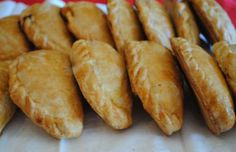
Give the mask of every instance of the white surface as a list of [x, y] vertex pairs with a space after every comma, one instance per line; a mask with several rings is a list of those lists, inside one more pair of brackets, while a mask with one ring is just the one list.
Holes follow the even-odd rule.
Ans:
[[121, 131], [116, 131], [108, 127], [95, 113], [91, 111], [89, 107], [86, 107], [84, 127], [82, 135], [78, 138], [67, 140], [57, 140], [50, 136], [43, 130], [32, 123], [23, 113], [18, 110], [15, 116], [5, 129], [0, 138], [0, 152], [73, 152], [138, 152], [212, 152], [234, 152], [236, 148], [235, 140], [236, 134], [235, 128], [229, 132], [219, 136], [214, 136], [207, 128], [199, 113], [197, 105], [193, 104], [193, 101], [188, 100], [185, 110], [185, 121], [183, 130], [169, 137], [162, 134], [158, 127], [154, 122], [144, 111], [141, 106], [135, 106], [134, 111], [134, 123], [131, 128]]
[[[18, 109], [14, 117], [5, 129], [0, 137], [0, 152], [232, 152], [236, 151], [236, 129], [234, 128], [230, 131], [219, 136], [214, 136], [207, 128], [202, 118], [197, 106], [191, 93], [188, 93], [188, 97], [186, 97], [185, 106], [185, 119], [183, 129], [179, 132], [169, 137], [163, 135], [154, 122], [144, 111], [140, 105], [134, 107], [134, 122], [131, 128], [121, 131], [115, 131], [110, 128], [87, 106], [86, 105], [84, 128], [82, 135], [78, 138], [67, 140], [58, 140], [50, 136], [43, 130], [35, 125]], [[0, 17], [9, 15], [15, 12], [20, 12], [21, 10], [16, 7], [14, 2], [7, 1], [7, 2], [0, 2]], [[105, 11], [106, 7], [103, 5], [98, 6]], [[59, 6], [63, 4], [60, 2]], [[135, 102], [138, 103], [137, 99]]]

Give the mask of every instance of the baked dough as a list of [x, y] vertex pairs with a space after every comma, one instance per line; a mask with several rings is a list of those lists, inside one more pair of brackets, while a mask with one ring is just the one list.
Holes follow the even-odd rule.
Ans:
[[16, 59], [13, 62], [10, 66], [9, 73], [9, 89], [10, 95], [14, 103], [36, 124], [41, 127], [45, 130], [51, 135], [57, 138], [65, 138], [78, 137], [81, 133], [83, 126], [83, 113], [78, 92], [79, 91], [72, 73], [71, 65], [68, 56], [58, 51], [52, 51], [41, 50], [39, 51], [34, 51], [20, 56]]
[[108, 0], [108, 5], [107, 3], [108, 9], [108, 18], [110, 25], [111, 30], [116, 44], [116, 46], [119, 52], [123, 55], [123, 46], [124, 46], [126, 42], [134, 40], [143, 40], [144, 38], [144, 32], [142, 31], [141, 24], [138, 19], [138, 17], [135, 12], [133, 8], [129, 3], [127, 0]]
[[187, 2], [183, 1], [173, 0], [166, 0], [164, 1], [168, 11], [175, 25], [176, 30], [179, 37], [182, 37], [191, 42], [196, 44], [200, 44], [199, 34], [199, 29], [196, 22], [192, 12], [191, 11]]
[[229, 91], [226, 83], [223, 76], [220, 71], [220, 70], [212, 57], [205, 51], [200, 47], [182, 38], [173, 38], [171, 41], [172, 47], [175, 54], [196, 96], [202, 112], [207, 124], [211, 131], [215, 134], [219, 134], [228, 130], [232, 128], [235, 122], [235, 115], [233, 103], [232, 98]]
[[103, 42], [93, 41], [79, 40], [73, 44], [73, 48], [71, 53], [72, 69], [80, 88], [83, 95], [94, 111], [110, 126], [115, 129], [123, 129], [129, 127], [132, 123], [131, 111], [132, 106], [132, 102], [131, 93], [128, 84], [127, 75], [124, 61], [120, 54], [114, 50], [111, 46]]
[[30, 50], [30, 46], [24, 35], [20, 29], [18, 22], [19, 22], [19, 16], [10, 16], [8, 17], [7, 17], [0, 19], [0, 47], [1, 45], [0, 52], [0, 60], [6, 60], [13, 59], [21, 54]]
[[219, 42], [214, 44], [213, 49], [213, 54], [219, 66], [225, 75], [227, 82], [228, 82], [231, 89], [235, 96], [236, 94], [236, 46], [230, 46], [227, 42], [223, 41], [221, 41]]
[[174, 30], [170, 19], [165, 9], [158, 1], [154, 0], [136, 0], [135, 3], [136, 6], [138, 11], [139, 18], [143, 26], [145, 32], [149, 40], [154, 41], [159, 43], [165, 47], [171, 50], [170, 39], [171, 38], [175, 36]]
[[112, 36], [109, 30], [108, 23], [106, 17], [106, 15], [98, 8], [97, 8], [95, 4], [90, 2], [71, 2], [65, 5], [65, 7], [61, 9], [62, 14], [65, 18], [67, 21], [68, 27], [69, 29], [74, 35], [77, 39], [96, 40], [106, 42], [111, 45], [114, 46], [114, 44]]
[[144, 41], [136, 42], [132, 41], [134, 42], [129, 42], [125, 48], [126, 61], [130, 80], [134, 91], [138, 95], [142, 102], [145, 110], [149, 113], [165, 134], [170, 135], [175, 132], [181, 129], [183, 121], [183, 93], [181, 81], [177, 69], [174, 59], [169, 51], [156, 42], [150, 42]]
[[21, 15], [20, 19], [21, 25], [24, 31], [31, 42], [39, 49], [47, 49], [58, 50], [62, 52], [68, 53], [70, 50], [72, 45], [72, 41], [71, 36], [67, 30], [63, 20], [60, 15], [60, 8], [57, 7], [53, 5], [51, 5], [47, 3], [42, 3], [44, 4], [35, 4], [25, 9]]
[[209, 35], [213, 42], [217, 42], [222, 40], [225, 41], [226, 41], [231, 44], [236, 44], [236, 31], [229, 17], [222, 7], [218, 4], [216, 0], [193, 0], [191, 1], [196, 13], [202, 21], [202, 22], [205, 26], [206, 30], [207, 30]]
[[0, 134], [6, 125], [10, 120], [13, 116], [15, 112], [15, 106], [11, 100], [9, 95], [8, 88], [8, 67], [10, 63], [10, 61], [1, 61], [0, 64]]

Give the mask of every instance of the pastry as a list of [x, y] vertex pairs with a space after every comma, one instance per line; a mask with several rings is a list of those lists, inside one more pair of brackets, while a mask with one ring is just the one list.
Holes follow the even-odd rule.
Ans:
[[202, 112], [206, 122], [211, 131], [215, 134], [219, 134], [228, 130], [232, 128], [235, 122], [235, 115], [233, 101], [226, 83], [223, 76], [220, 71], [220, 70], [214, 60], [209, 54], [196, 44], [191, 43], [186, 40], [182, 38], [172, 38], [171, 42], [173, 50], [187, 78], [196, 96]]
[[49, 3], [46, 3], [42, 4], [35, 4], [25, 9], [21, 15], [20, 19], [21, 25], [25, 33], [31, 42], [39, 49], [49, 49], [56, 50], [67, 53], [69, 52], [71, 48], [72, 42], [71, 36], [67, 30], [63, 20], [60, 15], [60, 8], [57, 7], [53, 5], [47, 4]]
[[148, 112], [158, 125], [165, 134], [170, 135], [175, 132], [181, 129], [183, 122], [183, 93], [182, 86], [178, 71], [173, 57], [170, 52], [159, 44], [155, 42], [151, 42], [143, 41], [137, 42], [133, 41], [128, 43], [125, 48], [125, 52], [126, 60], [130, 81], [132, 85], [134, 92], [138, 95], [141, 100], [143, 104], [144, 109]]
[[123, 55], [123, 47], [127, 41], [137, 40], [143, 40], [144, 38], [144, 34], [142, 30], [141, 25], [135, 12], [133, 8], [129, 3], [127, 0], [108, 0], [108, 5], [107, 3], [108, 9], [108, 18], [110, 25], [111, 30], [116, 44], [116, 46], [119, 52]]
[[143, 26], [145, 32], [149, 40], [154, 41], [159, 43], [165, 47], [171, 50], [170, 42], [170, 38], [174, 37], [175, 35], [174, 30], [172, 26], [171, 21], [165, 9], [158, 1], [154, 0], [136, 0], [135, 3], [136, 6], [138, 11], [139, 18]]
[[9, 69], [9, 88], [10, 96], [15, 104], [36, 124], [41, 127], [47, 132], [51, 135], [57, 138], [65, 138], [78, 137], [81, 133], [83, 126], [83, 113], [78, 92], [78, 88], [71, 69], [71, 65], [68, 56], [58, 51], [53, 51], [41, 50], [39, 51], [34, 51], [20, 56], [14, 60]]
[[226, 41], [231, 44], [236, 44], [236, 32], [234, 26], [231, 21], [229, 17], [222, 7], [218, 4], [216, 0], [191, 0], [193, 6], [197, 15], [198, 15], [206, 29], [212, 41], [215, 42], [222, 41], [220, 40]]
[[228, 44], [228, 43], [224, 41], [220, 41], [220, 42], [214, 44], [213, 49], [213, 54], [219, 66], [225, 75], [227, 82], [228, 82], [231, 89], [234, 94], [236, 95], [236, 45], [232, 46]]
[[114, 44], [112, 36], [109, 30], [109, 29], [107, 21], [106, 16], [94, 3], [88, 2], [71, 2], [65, 5], [65, 7], [61, 9], [62, 14], [65, 18], [69, 29], [74, 35], [77, 39], [94, 40], [96, 40], [106, 42], [111, 45], [114, 46]]
[[129, 127], [132, 123], [131, 111], [132, 105], [132, 101], [131, 94], [129, 89], [126, 70], [124, 61], [121, 55], [117, 52], [109, 45], [103, 42], [93, 41], [79, 40], [74, 43], [72, 49], [71, 55], [72, 69], [80, 88], [83, 95], [94, 111], [110, 126], [115, 129], [123, 129]]
[[19, 27], [18, 20], [19, 22], [19, 16], [11, 16], [7, 17], [0, 19], [0, 47], [1, 45], [0, 52], [0, 60], [6, 60], [13, 59], [19, 55], [30, 50], [30, 46], [26, 38], [22, 32]]
[[175, 0], [165, 0], [166, 7], [168, 8], [170, 14], [175, 25], [176, 30], [179, 37], [182, 37], [193, 43], [200, 44], [199, 34], [199, 29], [197, 25], [194, 17], [187, 3], [188, 2], [184, 2]]
[[1, 61], [0, 64], [0, 134], [6, 125], [10, 120], [13, 116], [15, 112], [15, 106], [11, 100], [9, 95], [8, 88], [8, 68], [10, 61]]

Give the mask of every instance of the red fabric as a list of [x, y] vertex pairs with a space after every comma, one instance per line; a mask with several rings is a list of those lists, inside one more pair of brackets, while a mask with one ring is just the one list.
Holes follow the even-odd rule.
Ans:
[[[217, 0], [220, 4], [226, 11], [229, 15], [234, 24], [235, 28], [236, 26], [236, 0]], [[45, 1], [43, 0], [14, 0], [18, 2], [23, 2], [29, 5], [34, 4], [32, 3], [37, 3]], [[99, 3], [106, 3], [107, 0], [81, 0], [84, 1], [89, 1]], [[82, 1], [80, 0], [64, 0], [65, 2], [72, 1]], [[133, 0], [128, 0], [132, 3], [135, 1]], [[158, 1], [162, 1], [164, 0], [160, 0]]]

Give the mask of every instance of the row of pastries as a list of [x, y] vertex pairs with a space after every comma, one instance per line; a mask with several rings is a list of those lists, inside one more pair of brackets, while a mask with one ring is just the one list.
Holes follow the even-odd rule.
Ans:
[[[13, 116], [17, 107], [23, 111], [34, 123], [56, 138], [67, 138], [78, 137], [83, 129], [83, 108], [81, 102], [80, 92], [93, 110], [113, 129], [124, 129], [132, 126], [132, 113], [133, 95], [138, 96], [145, 109], [165, 134], [169, 135], [181, 129], [183, 124], [183, 104], [184, 98], [183, 81], [187, 81], [196, 96], [200, 109], [208, 127], [215, 135], [229, 130], [235, 125], [235, 117], [233, 96], [236, 92], [236, 57], [235, 53], [236, 31], [228, 15], [215, 0], [191, 0], [187, 1], [165, 0], [164, 5], [154, 0], [135, 0], [135, 6], [131, 6], [127, 0], [108, 0], [108, 14], [103, 13], [95, 4], [88, 2], [71, 2], [60, 8], [46, 3], [29, 6], [18, 16], [11, 16], [0, 19], [0, 132]], [[202, 48], [199, 35], [202, 30], [213, 45], [213, 55]]]

